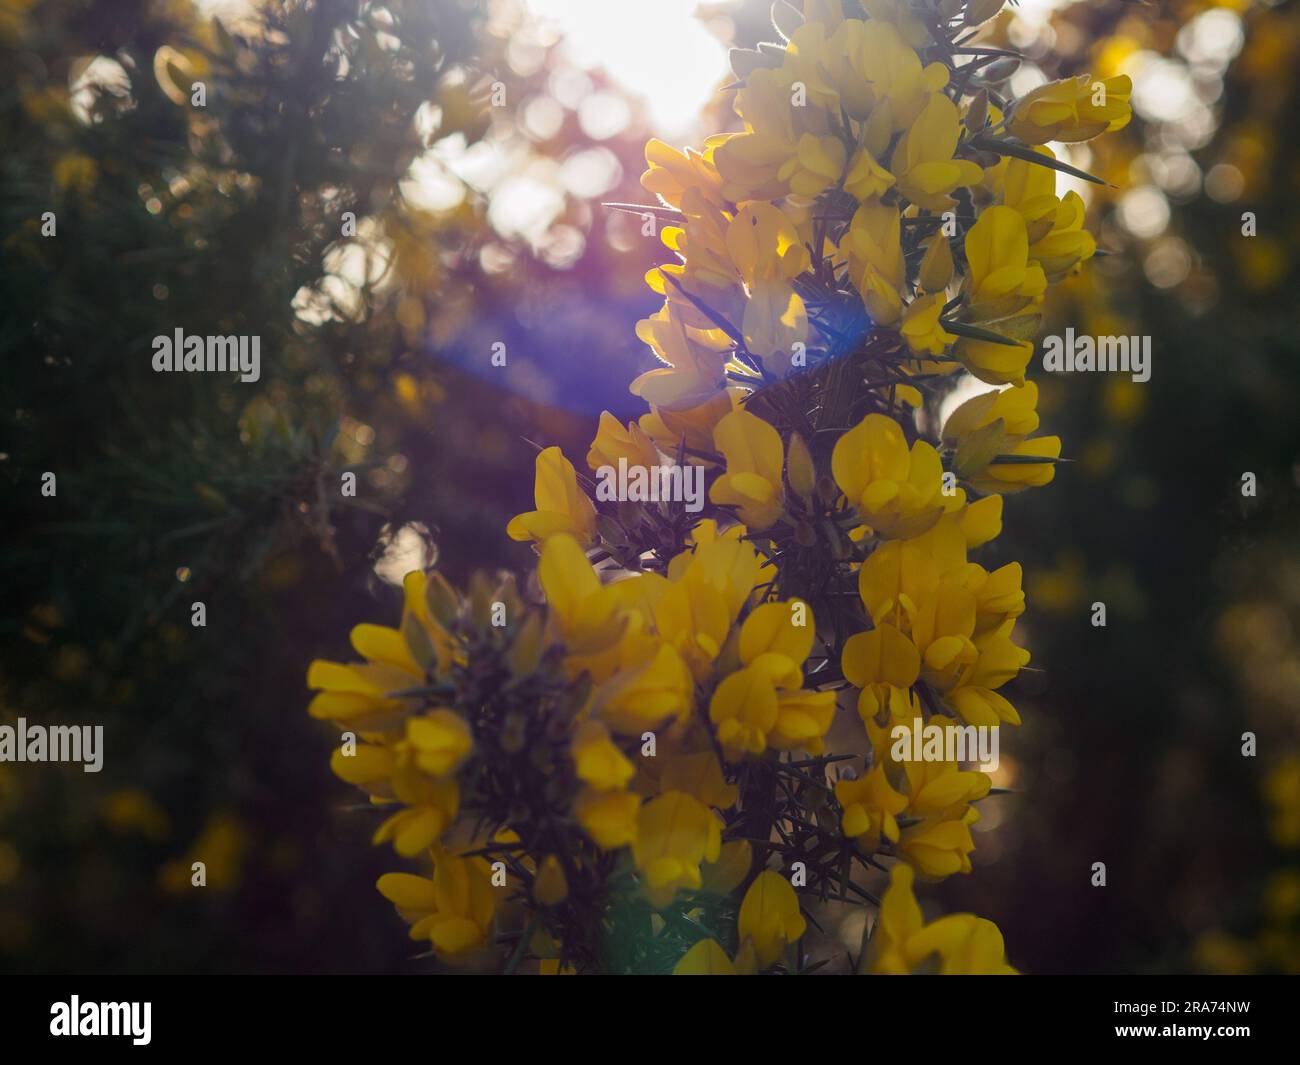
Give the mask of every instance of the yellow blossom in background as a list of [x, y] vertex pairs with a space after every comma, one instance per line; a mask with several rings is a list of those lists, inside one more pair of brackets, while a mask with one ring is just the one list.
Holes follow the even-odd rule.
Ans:
[[635, 766], [612, 741], [607, 731], [598, 722], [588, 721], [580, 727], [573, 741], [573, 754], [575, 770], [580, 779], [598, 791], [614, 791], [625, 787], [636, 773]]
[[249, 840], [245, 826], [231, 813], [221, 810], [210, 817], [192, 842], [186, 855], [167, 862], [159, 869], [158, 880], [164, 890], [174, 893], [186, 892], [199, 885], [220, 892], [230, 891], [238, 886], [242, 878], [246, 851]]
[[60, 190], [75, 192], [82, 196], [88, 195], [93, 189], [98, 176], [98, 168], [94, 160], [87, 156], [79, 154], [70, 154], [60, 157], [55, 163], [53, 175], [55, 183]]
[[1300, 757], [1290, 756], [1279, 764], [1268, 776], [1265, 786], [1265, 795], [1271, 807], [1270, 832], [1275, 843], [1281, 847], [1291, 849], [1300, 848]]
[[147, 793], [139, 789], [129, 788], [116, 791], [105, 797], [101, 805], [101, 815], [105, 823], [117, 833], [138, 833], [146, 838], [160, 840], [166, 838], [170, 830], [170, 821], [165, 812]]
[[637, 838], [640, 801], [636, 794], [622, 791], [600, 792], [594, 789], [586, 789], [574, 798], [574, 815], [584, 831], [598, 847], [609, 850], [631, 845]]
[[721, 825], [716, 815], [697, 799], [678, 791], [670, 791], [646, 803], [640, 811], [636, 839], [633, 844], [633, 855], [637, 866], [645, 875], [645, 893], [652, 905], [662, 906], [668, 903], [679, 888], [698, 889], [701, 885], [701, 863], [717, 861], [721, 848]]

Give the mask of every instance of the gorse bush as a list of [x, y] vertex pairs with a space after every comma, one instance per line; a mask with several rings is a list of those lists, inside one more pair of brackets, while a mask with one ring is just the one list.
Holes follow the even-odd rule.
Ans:
[[[1003, 690], [1030, 659], [1014, 635], [1025, 606], [1019, 563], [989, 569], [971, 557], [1000, 534], [1004, 496], [1052, 481], [1060, 439], [1037, 435], [1036, 388], [1025, 378], [1046, 290], [1096, 253], [1077, 193], [1055, 194], [1060, 163], [1045, 143], [1086, 140], [1128, 121], [1128, 78], [1067, 78], [1012, 99], [1005, 90], [1015, 55], [979, 45], [978, 28], [1002, 3], [867, 1], [850, 18], [836, 0], [774, 6], [781, 43], [733, 53], [735, 109], [744, 127], [683, 152], [651, 140], [642, 185], [660, 201], [637, 210], [676, 258], [646, 275], [664, 306], [637, 329], [661, 363], [631, 383], [650, 411], [627, 426], [604, 414], [582, 473], [555, 447], [537, 455], [536, 507], [509, 523], [509, 536], [537, 544], [539, 598], [511, 578], [477, 577], [462, 596], [437, 573], [411, 572], [400, 626], [358, 625], [351, 636], [363, 663], [310, 665], [311, 712], [344, 732], [332, 766], [385, 813], [374, 840], [432, 865], [431, 876], [392, 872], [377, 885], [443, 961], [583, 972], [796, 972], [818, 967], [800, 942], [827, 904], [871, 909], [849, 963], [855, 972], [1011, 972], [997, 926], [967, 913], [924, 922], [913, 884], [971, 871], [972, 827], [992, 779], [944, 746], [898, 741], [921, 724], [997, 729], [1021, 720]], [[963, 371], [994, 387], [939, 419], [939, 404]], [[689, 489], [707, 479], [707, 502]]]

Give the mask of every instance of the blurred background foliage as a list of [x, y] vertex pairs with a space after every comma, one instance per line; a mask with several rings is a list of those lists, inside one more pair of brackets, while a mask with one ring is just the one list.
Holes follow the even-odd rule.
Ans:
[[[427, 968], [372, 885], [390, 866], [326, 767], [332, 736], [305, 716], [304, 663], [343, 655], [351, 624], [396, 616], [394, 581], [413, 566], [435, 565], [458, 582], [477, 567], [528, 567], [532, 555], [504, 537], [504, 521], [531, 501], [533, 441], [583, 456], [601, 410], [640, 414], [625, 385], [650, 359], [632, 328], [656, 304], [641, 275], [668, 255], [634, 214], [601, 205], [647, 202], [637, 183], [647, 136], [685, 144], [731, 126], [724, 50], [771, 37], [766, 1], [426, 0], [271, 2], [0, 0], [0, 479], [6, 496], [0, 722], [104, 723], [105, 769], [0, 764], [0, 967], [15, 971], [417, 971]], [[1017, 793], [986, 804], [972, 876], [944, 884], [941, 902], [997, 920], [1014, 964], [1029, 972], [1300, 970], [1300, 553], [1297, 549], [1300, 365], [1291, 295], [1300, 272], [1294, 115], [1300, 18], [1296, 4], [1023, 0], [1000, 15], [994, 34], [1027, 55], [1013, 88], [1072, 73], [1133, 76], [1135, 120], [1122, 134], [1060, 151], [1115, 187], [1083, 187], [1105, 255], [1063, 289], [1046, 331], [1151, 336], [1152, 381], [1039, 375], [1044, 421], [1073, 459], [1050, 489], [1010, 499], [998, 551], [1025, 564], [1030, 608], [1024, 623], [1038, 669], [1018, 681], [1025, 727], [1004, 741], [1001, 783]], [[150, 371], [152, 337], [174, 332], [261, 335], [260, 382]], [[193, 860], [207, 862], [208, 888], [189, 886]], [[1091, 887], [1092, 862], [1107, 862], [1108, 887]], [[1259, 735], [1258, 758], [1240, 756], [1246, 730]], [[355, 500], [338, 491], [345, 471], [359, 475]], [[42, 472], [57, 473], [58, 496], [41, 496]], [[189, 625], [194, 601], [207, 604], [207, 627]], [[1089, 622], [1096, 601], [1108, 606], [1107, 628]], [[1241, 496], [1242, 473], [1257, 475], [1257, 496]], [[44, 212], [55, 212], [57, 236], [41, 236]]]

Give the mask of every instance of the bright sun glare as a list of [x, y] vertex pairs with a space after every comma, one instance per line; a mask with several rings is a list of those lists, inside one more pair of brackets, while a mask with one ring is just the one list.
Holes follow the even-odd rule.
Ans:
[[687, 133], [727, 70], [726, 48], [706, 28], [696, 14], [699, 0], [526, 0], [529, 11], [555, 24], [564, 37], [563, 46], [572, 63], [585, 69], [603, 68], [624, 90], [644, 101], [652, 125], [662, 134]]

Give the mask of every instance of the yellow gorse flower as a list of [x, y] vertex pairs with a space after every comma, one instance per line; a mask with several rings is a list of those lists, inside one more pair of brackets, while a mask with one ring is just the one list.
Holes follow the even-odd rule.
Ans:
[[578, 488], [575, 469], [559, 448], [551, 447], [539, 453], [536, 460], [536, 510], [520, 515], [511, 521], [507, 531], [511, 539], [543, 541], [555, 532], [566, 532], [577, 536], [581, 542], [590, 542], [594, 535], [595, 511], [590, 499]]
[[717, 728], [718, 739], [725, 749], [741, 753], [760, 754], [769, 747], [780, 750], [804, 749], [820, 754], [822, 738], [831, 725], [835, 704], [833, 692], [802, 692], [803, 675], [800, 668], [812, 648], [814, 623], [806, 605], [797, 601], [789, 603], [771, 602], [757, 607], [748, 617], [739, 633], [739, 654], [742, 667], [725, 678], [716, 688], [709, 706], [709, 719]]
[[645, 429], [633, 421], [624, 426], [607, 411], [601, 414], [597, 435], [593, 441], [587, 457], [588, 466], [594, 470], [604, 466], [617, 467], [620, 459], [625, 460], [629, 466], [639, 465], [649, 467], [661, 463], [658, 448]]
[[700, 941], [683, 955], [674, 968], [673, 975], [737, 975], [737, 970], [732, 960], [714, 939], [705, 939]]
[[871, 414], [842, 436], [835, 446], [831, 462], [835, 480], [864, 522], [883, 538], [907, 538], [919, 535], [933, 526], [943, 512], [942, 489], [942, 464], [937, 451], [927, 442], [918, 440], [909, 448], [902, 430], [896, 421], [881, 414]]
[[902, 291], [905, 280], [905, 270], [900, 241], [901, 221], [897, 208], [878, 203], [864, 203], [855, 213], [840, 248], [849, 265], [849, 275], [853, 279], [867, 310], [875, 321], [887, 325], [896, 322], [902, 313]]
[[441, 853], [435, 860], [433, 877], [428, 879], [407, 874], [387, 874], [379, 878], [378, 889], [413, 923], [410, 932], [411, 939], [427, 939], [441, 956], [455, 961], [486, 945], [496, 907], [496, 893], [491, 885], [489, 869], [483, 859], [467, 859]]
[[572, 743], [572, 751], [575, 771], [580, 779], [596, 791], [605, 792], [619, 790], [625, 787], [635, 775], [636, 770], [634, 765], [611, 739], [608, 732], [599, 722], [588, 721], [578, 728]]
[[963, 186], [972, 186], [981, 180], [983, 172], [979, 165], [971, 161], [952, 158], [960, 135], [960, 118], [956, 107], [947, 96], [937, 92], [930, 94], [914, 123], [907, 128], [894, 151], [890, 167], [898, 177], [898, 191], [920, 207], [941, 212], [952, 208], [951, 191]]
[[784, 449], [780, 435], [769, 423], [743, 410], [737, 410], [725, 416], [714, 429], [714, 444], [726, 459], [726, 473], [716, 479], [710, 490], [710, 499], [716, 503], [734, 506], [738, 517], [747, 527], [760, 531], [769, 528], [784, 513], [782, 471], [784, 460]]
[[907, 798], [893, 789], [886, 777], [883, 764], [877, 766], [859, 780], [840, 779], [835, 786], [835, 795], [843, 809], [843, 830], [845, 835], [863, 839], [868, 848], [875, 850], [883, 839], [897, 844], [900, 831], [897, 818], [907, 807]]
[[1061, 441], [1057, 436], [1030, 437], [1040, 424], [1037, 412], [1037, 385], [1028, 381], [1023, 387], [985, 393], [965, 402], [952, 413], [945, 423], [942, 434], [944, 442], [954, 449], [953, 470], [978, 491], [989, 493], [1015, 493], [1028, 487], [1049, 484], [1054, 476], [1055, 468], [1053, 463], [998, 462], [1004, 455], [1020, 461], [1027, 457], [1059, 458]]
[[1030, 144], [1041, 144], [1051, 141], [1076, 142], [1088, 140], [1106, 131], [1123, 128], [1131, 118], [1130, 101], [1132, 82], [1126, 74], [1097, 80], [1086, 74], [1077, 77], [1048, 83], [1033, 90], [1018, 102], [1007, 122], [1008, 131]]
[[701, 863], [716, 861], [720, 854], [722, 825], [715, 813], [696, 798], [681, 791], [670, 791], [651, 800], [640, 809], [636, 841], [631, 845], [636, 866], [644, 875], [644, 892], [652, 905], [664, 906], [682, 887], [696, 889], [702, 886]]
[[884, 974], [903, 975], [924, 971], [936, 971], [945, 975], [979, 974], [994, 975], [1014, 975], [1016, 971], [1007, 964], [1002, 936], [993, 923], [969, 914], [954, 914], [926, 924], [913, 892], [913, 876], [909, 867], [899, 865], [892, 870], [889, 886], [883, 897], [879, 920], [863, 962], [867, 971]]
[[805, 931], [806, 922], [800, 913], [798, 897], [786, 878], [771, 870], [764, 870], [755, 879], [747, 891], [739, 911], [738, 933], [742, 942], [751, 943], [761, 966], [773, 965], [787, 945], [799, 939]]
[[1030, 261], [1028, 232], [1024, 217], [1012, 207], [994, 206], [985, 211], [966, 236], [965, 243], [972, 314], [979, 319], [1005, 318], [1035, 303], [1045, 291], [1046, 281], [1041, 265]]

